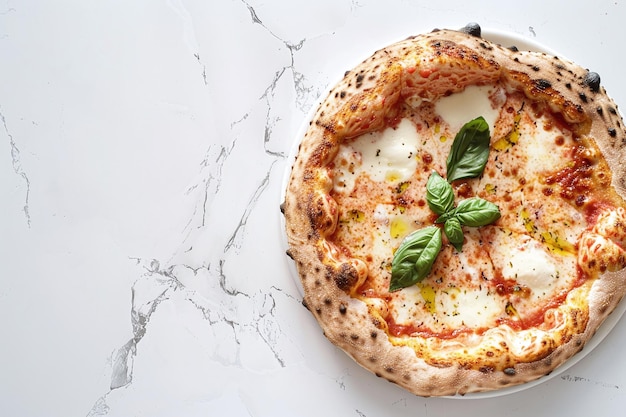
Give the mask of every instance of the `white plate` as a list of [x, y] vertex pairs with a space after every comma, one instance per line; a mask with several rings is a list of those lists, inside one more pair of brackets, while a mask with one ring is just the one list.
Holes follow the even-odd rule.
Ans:
[[[593, 337], [588, 341], [583, 350], [575, 355], [550, 374], [530, 382], [497, 390], [480, 393], [472, 393], [464, 395], [450, 396], [444, 398], [465, 399], [479, 399], [492, 398], [511, 394], [522, 391], [543, 383], [561, 374], [576, 364], [593, 351], [612, 330], [626, 311], [626, 302], [621, 302], [613, 312], [604, 322]], [[541, 44], [518, 34], [507, 32], [486, 29], [482, 28], [482, 34], [483, 38], [506, 47], [514, 46], [521, 50], [542, 52], [552, 55], [561, 56], [556, 51]], [[291, 168], [297, 154], [300, 142], [309, 127], [309, 123], [318, 107], [335, 83], [329, 86], [312, 107], [299, 130], [291, 150], [284, 176], [281, 193], [281, 204], [284, 200], [285, 193], [291, 171]], [[302, 296], [303, 292], [299, 276], [293, 262], [285, 256], [288, 261], [288, 269]], [[284, 226], [284, 218], [281, 214], [281, 233], [284, 249], [288, 249]], [[346, 360], [352, 360], [346, 355]]]

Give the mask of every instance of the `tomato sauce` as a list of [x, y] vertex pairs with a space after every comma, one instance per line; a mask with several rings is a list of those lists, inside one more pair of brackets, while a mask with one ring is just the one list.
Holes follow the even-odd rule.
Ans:
[[424, 338], [432, 337], [443, 340], [448, 339], [454, 339], [464, 334], [475, 334], [482, 335], [488, 328], [472, 328], [464, 327], [453, 329], [448, 329], [444, 331], [434, 331], [426, 326], [412, 325], [405, 325], [397, 324], [393, 318], [389, 317], [386, 321], [389, 329], [389, 334], [396, 337], [406, 336], [409, 335]]

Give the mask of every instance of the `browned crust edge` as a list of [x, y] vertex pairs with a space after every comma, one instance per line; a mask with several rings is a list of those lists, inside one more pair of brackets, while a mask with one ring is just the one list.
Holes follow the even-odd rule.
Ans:
[[500, 372], [485, 372], [454, 367], [436, 368], [425, 363], [410, 348], [393, 346], [385, 335], [373, 322], [364, 303], [350, 297], [335, 282], [336, 270], [321, 261], [319, 245], [332, 226], [334, 209], [325, 195], [333, 183], [317, 168], [333, 159], [335, 149], [348, 131], [358, 134], [384, 126], [385, 120], [354, 120], [351, 114], [362, 106], [385, 106], [398, 99], [393, 93], [411, 65], [414, 71], [426, 70], [429, 65], [416, 60], [422, 53], [437, 54], [473, 70], [494, 72], [493, 77], [504, 77], [525, 91], [529, 97], [548, 102], [552, 108], [593, 137], [612, 171], [612, 183], [619, 195], [626, 198], [626, 164], [621, 163], [626, 157], [626, 132], [617, 107], [602, 86], [590, 82], [588, 71], [564, 59], [540, 53], [513, 51], [480, 38], [455, 31], [441, 30], [402, 41], [381, 50], [349, 72], [330, 92], [315, 113], [308, 130], [300, 145], [287, 186], [283, 208], [290, 256], [295, 262], [304, 290], [303, 302], [315, 317], [329, 340], [342, 349], [368, 370], [420, 396], [444, 396], [494, 390], [528, 382], [547, 375], [583, 348], [624, 295], [626, 271], [604, 273], [595, 281], [589, 295], [589, 321], [585, 332], [574, 337], [540, 361], [520, 364]]

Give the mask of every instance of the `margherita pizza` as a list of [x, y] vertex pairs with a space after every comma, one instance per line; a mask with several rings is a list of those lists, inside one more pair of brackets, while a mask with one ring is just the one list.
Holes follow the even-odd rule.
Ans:
[[283, 208], [290, 255], [295, 262], [304, 290], [303, 302], [318, 321], [327, 338], [368, 370], [421, 396], [442, 396], [494, 390], [531, 381], [545, 376], [582, 349], [626, 292], [626, 132], [617, 108], [601, 86], [599, 76], [562, 58], [495, 45], [469, 30], [438, 30], [387, 46], [347, 73], [317, 109], [299, 148], [287, 186]]

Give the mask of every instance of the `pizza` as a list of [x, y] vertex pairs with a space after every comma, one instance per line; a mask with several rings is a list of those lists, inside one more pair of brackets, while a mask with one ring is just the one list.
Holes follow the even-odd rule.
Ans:
[[405, 39], [380, 50], [348, 72], [319, 105], [302, 139], [289, 174], [282, 205], [289, 255], [294, 261], [303, 288], [303, 303], [317, 320], [325, 336], [365, 368], [419, 396], [447, 396], [496, 390], [532, 381], [546, 376], [582, 349], [621, 300], [626, 290], [626, 165], [626, 132], [616, 105], [601, 85], [599, 75], [560, 57], [498, 45], [482, 38], [477, 24], [458, 30], [438, 30]]

